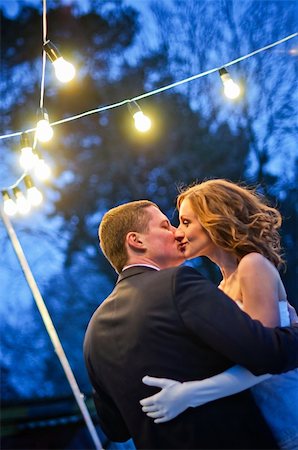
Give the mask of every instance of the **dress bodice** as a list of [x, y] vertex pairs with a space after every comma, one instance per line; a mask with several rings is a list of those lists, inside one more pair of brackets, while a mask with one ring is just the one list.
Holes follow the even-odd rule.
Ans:
[[287, 305], [287, 301], [283, 300], [281, 301], [279, 301], [279, 305], [280, 321], [280, 326], [284, 327], [290, 325], [290, 317]]
[[[298, 449], [298, 368], [280, 375], [274, 375], [269, 379], [253, 387], [252, 390], [255, 400], [272, 430], [276, 438], [278, 443], [282, 449], [291, 450]], [[280, 326], [286, 326], [290, 325], [290, 318], [286, 301], [279, 301], [280, 322]]]
[[[270, 427], [281, 449], [290, 450], [298, 450], [298, 409], [296, 405], [298, 405], [298, 369], [293, 370], [279, 375], [273, 375], [271, 378], [260, 383], [251, 388], [251, 391], [259, 408]], [[280, 327], [290, 326], [290, 318], [286, 300], [279, 300]], [[238, 307], [243, 308], [242, 302], [237, 301]]]

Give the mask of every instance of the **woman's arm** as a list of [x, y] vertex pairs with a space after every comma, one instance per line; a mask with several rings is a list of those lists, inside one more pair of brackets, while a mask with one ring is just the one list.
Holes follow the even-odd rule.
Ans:
[[160, 423], [168, 421], [174, 418], [189, 407], [196, 407], [217, 399], [238, 393], [255, 385], [271, 377], [270, 374], [260, 376], [256, 376], [242, 366], [237, 365], [230, 368], [224, 372], [209, 378], [199, 381], [191, 381], [181, 383], [177, 381], [163, 378], [159, 378], [146, 376], [142, 379], [144, 383], [151, 386], [160, 387], [161, 391], [154, 395], [141, 400], [142, 409], [149, 417], [153, 418], [155, 423]]

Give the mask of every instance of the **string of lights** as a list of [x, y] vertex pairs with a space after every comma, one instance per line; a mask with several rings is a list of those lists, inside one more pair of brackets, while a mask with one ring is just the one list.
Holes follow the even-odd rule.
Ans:
[[[46, 54], [44, 50], [43, 49], [42, 56], [42, 69], [41, 84], [40, 103], [40, 108], [43, 108], [44, 104], [44, 100], [45, 82], [45, 76], [46, 58]], [[46, 5], [45, 0], [43, 0], [43, 44], [45, 43], [47, 34], [47, 26], [46, 9]]]
[[[32, 206], [38, 206], [41, 202], [43, 198], [42, 194], [35, 186], [31, 177], [28, 172], [34, 169], [35, 175], [41, 180], [45, 180], [49, 178], [50, 174], [50, 169], [36, 148], [37, 141], [46, 142], [52, 138], [53, 134], [53, 130], [50, 124], [48, 113], [44, 106], [45, 82], [46, 56], [48, 56], [54, 67], [58, 79], [62, 82], [70, 81], [75, 76], [75, 70], [73, 65], [64, 60], [56, 47], [47, 38], [47, 29], [46, 0], [43, 0], [42, 29], [43, 36], [42, 59], [42, 69], [39, 107], [37, 110], [37, 124], [34, 135], [33, 144], [31, 144], [31, 138], [28, 131], [21, 133], [20, 152], [20, 165], [25, 171], [19, 179], [13, 184], [1, 189], [4, 204], [3, 209], [6, 215], [13, 216], [18, 212], [23, 215], [27, 214], [30, 210]], [[20, 187], [23, 180], [26, 191], [26, 197]]]
[[[56, 121], [51, 123], [51, 126], [56, 126], [68, 122], [79, 119], [86, 116], [102, 112], [111, 109], [115, 108], [120, 107], [131, 102], [136, 102], [147, 97], [155, 95], [178, 86], [192, 81], [208, 75], [215, 72], [219, 72], [220, 70], [234, 65], [259, 53], [274, 47], [283, 43], [298, 36], [298, 32], [290, 35], [273, 43], [238, 58], [227, 63], [222, 66], [214, 68], [204, 72], [199, 73], [187, 78], [173, 83], [148, 92], [142, 94], [137, 96], [130, 99], [126, 99], [112, 104], [94, 109], [66, 118]], [[22, 134], [22, 130], [17, 132], [11, 133], [3, 135], [0, 135], [0, 139], [5, 139], [18, 136]], [[36, 127], [25, 130], [29, 133], [36, 131]]]
[[[104, 106], [50, 123], [48, 113], [44, 105], [46, 56], [53, 64], [58, 80], [64, 83], [70, 81], [75, 75], [75, 70], [72, 64], [64, 60], [58, 49], [47, 37], [46, 0], [43, 0], [43, 14], [42, 18], [43, 28], [42, 69], [40, 99], [39, 107], [37, 111], [37, 127], [13, 133], [1, 135], [0, 139], [4, 139], [21, 136], [21, 146], [20, 164], [25, 171], [19, 179], [12, 185], [1, 188], [4, 204], [4, 212], [9, 215], [14, 215], [17, 211], [25, 215], [29, 210], [31, 205], [36, 206], [42, 201], [42, 195], [34, 185], [29, 173], [32, 169], [39, 179], [44, 180], [50, 176], [50, 169], [36, 148], [37, 141], [46, 142], [52, 138], [54, 132], [52, 127], [84, 117], [126, 105], [134, 120], [136, 129], [141, 132], [147, 132], [151, 127], [151, 120], [143, 112], [139, 105], [138, 101], [200, 78], [215, 72], [218, 72], [223, 85], [225, 95], [231, 99], [237, 98], [241, 92], [241, 88], [232, 80], [227, 68], [268, 49], [272, 48], [298, 36], [297, 32], [247, 54], [218, 67], [194, 75], [184, 79], [139, 95], [135, 97]], [[27, 199], [18, 186], [23, 180], [27, 191]], [[30, 133], [34, 133], [33, 145], [30, 144]], [[39, 200], [34, 199], [30, 189], [34, 191]]]

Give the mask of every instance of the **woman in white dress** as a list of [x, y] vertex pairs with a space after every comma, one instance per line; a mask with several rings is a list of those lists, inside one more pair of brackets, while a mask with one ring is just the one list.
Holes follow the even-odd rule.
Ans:
[[[186, 260], [201, 256], [206, 256], [219, 266], [223, 277], [219, 287], [237, 303], [239, 307], [253, 318], [259, 320], [266, 326], [271, 327], [288, 325], [290, 321], [285, 289], [279, 275], [278, 269], [283, 266], [278, 229], [281, 225], [281, 215], [275, 208], [269, 207], [261, 197], [254, 191], [222, 179], [204, 181], [187, 189], [178, 196], [177, 205], [179, 212], [180, 223], [179, 228], [185, 232], [184, 249]], [[147, 376], [142, 380], [146, 384], [162, 388], [160, 392], [141, 401], [143, 411], [158, 424], [172, 419], [189, 407], [196, 407], [211, 401], [236, 393], [253, 386], [252, 391], [257, 403], [273, 432], [280, 448], [291, 450], [298, 449], [298, 370], [275, 376], [267, 375], [257, 377], [241, 366], [233, 366], [225, 372], [204, 380], [185, 382]], [[290, 313], [295, 314], [292, 308]]]

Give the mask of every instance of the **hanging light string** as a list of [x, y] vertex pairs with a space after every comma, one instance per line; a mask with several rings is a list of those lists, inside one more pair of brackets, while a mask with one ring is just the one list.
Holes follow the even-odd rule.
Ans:
[[11, 190], [19, 185], [23, 180], [27, 174], [27, 172], [25, 172], [14, 182], [16, 183], [9, 185], [11, 186], [3, 187], [2, 186], [1, 191], [6, 190]]
[[[137, 105], [136, 101], [147, 97], [155, 95], [183, 84], [205, 76], [218, 71], [223, 70], [223, 68], [228, 67], [268, 49], [269, 49], [293, 38], [298, 36], [297, 32], [282, 39], [243, 56], [238, 58], [223, 65], [195, 75], [182, 80], [157, 89], [140, 95], [133, 98], [124, 100], [116, 103], [91, 110], [80, 114], [51, 123], [50, 125], [53, 126], [72, 121], [89, 115], [98, 113], [125, 105], [127, 105], [130, 109]], [[46, 53], [43, 49], [43, 64], [41, 85], [40, 108], [43, 108], [44, 96], [44, 83], [45, 75]], [[43, 0], [43, 43], [47, 42], [47, 32], [46, 9], [46, 0]], [[15, 183], [9, 186], [1, 188], [1, 190], [10, 190], [18, 186], [26, 176], [27, 172], [25, 171]], [[22, 134], [22, 131], [10, 134], [0, 136], [1, 139], [17, 136]], [[37, 134], [34, 133], [33, 146], [34, 151], [36, 148], [37, 138]], [[34, 132], [36, 128], [26, 130], [26, 133]]]
[[[46, 56], [46, 53], [43, 46], [42, 59], [42, 74], [41, 78], [40, 101], [39, 106], [41, 110], [44, 105], [45, 81]], [[24, 181], [26, 186], [26, 181], [31, 180], [30, 175], [29, 177], [28, 173], [26, 169], [21, 176], [12, 184], [6, 187], [1, 188], [2, 194], [4, 190], [7, 192], [12, 191], [20, 185]], [[47, 9], [46, 0], [43, 0], [42, 26], [43, 34], [42, 33], [43, 45], [46, 41], [47, 37], [47, 18], [46, 13]], [[37, 133], [34, 133], [33, 143], [32, 148], [34, 150], [36, 149], [37, 141]], [[36, 190], [35, 186], [32, 186]]]
[[[45, 75], [46, 57], [46, 53], [43, 47], [42, 58], [42, 72], [41, 83], [40, 104], [40, 108], [43, 108], [44, 104], [45, 81]], [[47, 28], [46, 7], [46, 0], [43, 0], [43, 45], [46, 41], [47, 33]]]
[[[274, 47], [283, 43], [298, 36], [298, 32], [290, 35], [273, 43], [252, 52], [220, 66], [198, 74], [192, 76], [182, 80], [154, 90], [129, 99], [124, 100], [113, 104], [98, 108], [70, 117], [53, 122], [49, 125], [53, 126], [79, 119], [86, 116], [98, 113], [122, 106], [131, 102], [137, 101], [147, 97], [155, 95], [183, 84], [205, 76], [218, 71], [223, 67], [228, 67], [233, 65], [239, 62], [249, 58], [259, 53]], [[0, 136], [0, 139], [4, 139], [21, 135], [22, 131]], [[36, 128], [28, 129], [27, 128], [26, 132], [34, 132]]]
[[47, 18], [46, 13], [47, 15], [47, 7], [46, 0], [43, 0], [43, 45], [46, 42], [47, 38]]

